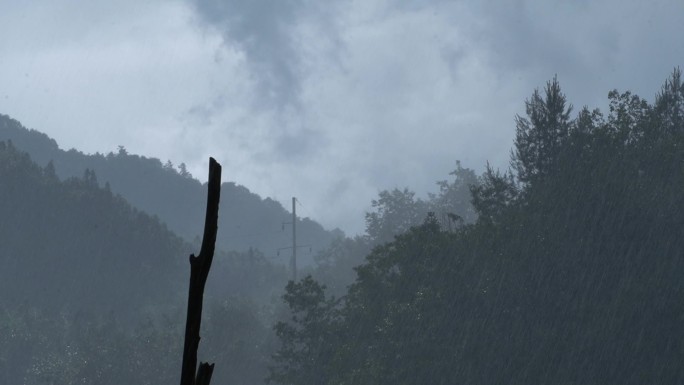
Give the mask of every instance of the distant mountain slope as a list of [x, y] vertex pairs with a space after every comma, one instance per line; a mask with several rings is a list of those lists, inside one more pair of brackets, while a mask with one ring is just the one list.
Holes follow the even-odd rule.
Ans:
[[0, 303], [13, 304], [27, 303], [50, 311], [114, 311], [118, 313], [128, 313], [143, 306], [154, 306], [176, 302], [182, 292], [182, 263], [186, 261], [189, 246], [157, 220], [131, 207], [125, 200], [98, 186], [91, 171], [82, 179], [72, 178], [62, 182], [56, 176], [52, 167], [42, 168], [33, 163], [27, 154], [19, 151], [9, 142], [0, 141], [0, 294]]
[[[165, 384], [175, 379], [180, 370], [182, 330], [189, 272], [188, 254], [199, 250], [170, 231], [158, 219], [132, 207], [124, 198], [105, 187], [99, 187], [95, 174], [88, 169], [81, 178], [58, 179], [52, 164], [42, 168], [10, 141], [0, 141], [0, 384], [76, 383], [109, 384], [134, 383]], [[209, 338], [203, 339], [203, 348], [222, 369], [214, 375], [219, 383], [261, 383], [272, 351], [272, 323], [278, 312], [272, 300], [280, 296], [289, 276], [286, 267], [272, 264], [255, 250], [242, 253], [217, 251], [205, 290], [203, 330]]]
[[[74, 149], [66, 151], [60, 149], [56, 141], [43, 133], [25, 128], [17, 121], [5, 115], [0, 115], [0, 140], [11, 140], [17, 148], [27, 152], [38, 165], [45, 166], [52, 161], [60, 179], [83, 176], [85, 168], [94, 170], [101, 185], [109, 183], [112, 192], [119, 194], [136, 207], [161, 219], [173, 231], [191, 242], [199, 236], [203, 227], [206, 187], [186, 173], [178, 172], [169, 162], [165, 165], [158, 159], [130, 154], [121, 147], [117, 153], [86, 155]], [[283, 222], [291, 221], [291, 214], [277, 202], [269, 198], [263, 199], [246, 188], [229, 181], [222, 186], [219, 231], [217, 246], [224, 250], [246, 251], [251, 248], [256, 248], [274, 261], [287, 262], [290, 250], [285, 250], [278, 255], [277, 250], [291, 245], [291, 234], [289, 226], [283, 226]], [[343, 234], [338, 230], [329, 232], [309, 218], [299, 220], [297, 228], [298, 244], [311, 246], [311, 252], [307, 249], [300, 251], [301, 264], [309, 264], [317, 251], [326, 248], [333, 239]], [[230, 175], [229, 165], [224, 173]]]
[[[16, 148], [12, 142], [0, 141], [0, 306], [27, 303], [42, 309], [97, 312], [133, 313], [141, 306], [164, 306], [184, 300], [189, 271], [188, 255], [199, 251], [199, 245], [192, 245], [175, 234], [156, 218], [133, 207], [124, 199], [107, 188], [99, 187], [95, 175], [88, 169], [83, 177], [59, 181], [52, 166], [41, 167], [32, 161], [28, 154]], [[216, 251], [207, 297], [221, 299], [231, 295], [263, 302], [279, 295], [287, 280], [286, 267], [274, 265], [258, 252], [251, 250], [243, 253]]]

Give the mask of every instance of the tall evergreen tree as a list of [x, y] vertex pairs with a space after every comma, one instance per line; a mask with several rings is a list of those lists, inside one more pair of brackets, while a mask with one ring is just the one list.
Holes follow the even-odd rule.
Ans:
[[684, 132], [684, 83], [682, 80], [682, 72], [680, 68], [675, 68], [662, 87], [661, 92], [656, 96], [655, 109], [661, 130], [668, 134], [672, 134]]
[[550, 173], [557, 153], [568, 136], [571, 122], [570, 117], [572, 106], [566, 104], [566, 97], [562, 92], [556, 76], [552, 81], [547, 82], [543, 98], [538, 89], [525, 103], [527, 118], [517, 115], [516, 120], [516, 126], [515, 149], [512, 154], [512, 166], [517, 172], [519, 180], [524, 183], [529, 183]]
[[647, 101], [628, 91], [620, 93], [615, 89], [608, 94], [609, 102], [609, 113], [607, 123], [604, 128], [607, 134], [621, 144], [634, 144], [649, 134], [651, 138], [659, 133], [649, 129], [648, 118], [651, 114], [652, 108]]

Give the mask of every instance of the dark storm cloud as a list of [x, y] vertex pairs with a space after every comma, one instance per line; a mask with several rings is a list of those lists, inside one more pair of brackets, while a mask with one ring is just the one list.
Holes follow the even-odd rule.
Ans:
[[[314, 2], [303, 0], [284, 0], [280, 1], [260, 0], [247, 1], [241, 0], [191, 0], [192, 5], [202, 21], [219, 31], [223, 37], [225, 46], [238, 51], [244, 56], [250, 78], [253, 83], [253, 95], [245, 98], [255, 111], [266, 115], [274, 122], [255, 156], [260, 161], [268, 163], [288, 159], [295, 162], [305, 159], [311, 159], [316, 153], [324, 148], [326, 143], [323, 132], [310, 128], [306, 120], [300, 118], [302, 82], [306, 76], [306, 54], [312, 41], [322, 39], [338, 43], [331, 13], [333, 2], [328, 2], [325, 7], [320, 7]], [[210, 103], [211, 105], [194, 107], [192, 113], [200, 112], [208, 122], [218, 111], [215, 106], [223, 103], [224, 96], [218, 95], [219, 100]], [[313, 27], [316, 36], [304, 36], [306, 27]], [[251, 129], [245, 127], [232, 129]]]
[[[684, 13], [684, 2], [677, 0], [662, 0], [650, 2], [631, 2], [611, 0], [601, 1], [546, 1], [517, 0], [513, 1], [494, 1], [470, 2], [474, 13], [484, 21], [481, 29], [472, 38], [488, 46], [492, 53], [493, 65], [503, 73], [523, 72], [532, 86], [538, 86], [557, 73], [566, 92], [583, 103], [604, 100], [609, 90], [616, 87], [638, 91], [648, 98], [652, 97], [653, 85], [659, 84], [673, 67], [679, 65], [684, 57], [684, 45], [680, 44], [677, 30], [681, 32], [681, 17], [675, 17]], [[639, 77], [631, 75], [636, 71], [641, 72]]]
[[254, 79], [259, 85], [259, 100], [263, 103], [278, 106], [295, 103], [300, 89], [300, 62], [293, 39], [293, 29], [306, 11], [303, 0], [282, 0], [278, 1], [262, 0], [193, 0], [192, 3], [203, 20], [221, 31], [227, 44], [236, 46], [244, 52], [251, 68]]

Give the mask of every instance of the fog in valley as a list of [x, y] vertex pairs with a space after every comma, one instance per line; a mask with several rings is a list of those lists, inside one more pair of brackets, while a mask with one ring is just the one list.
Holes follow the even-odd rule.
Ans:
[[[0, 385], [7, 384], [408, 384], [684, 384], [684, 86], [683, 3], [676, 1], [515, 1], [292, 1], [198, 0], [93, 2], [32, 0], [0, 3]], [[201, 337], [197, 360], [214, 364], [213, 372], [187, 358], [197, 329]], [[195, 272], [210, 267], [203, 290]], [[218, 230], [212, 223], [212, 202], [218, 204]]]

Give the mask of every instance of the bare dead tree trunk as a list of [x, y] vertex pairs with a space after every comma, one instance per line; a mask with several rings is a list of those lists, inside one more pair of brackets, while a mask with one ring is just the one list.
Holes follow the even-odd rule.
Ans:
[[207, 206], [203, 238], [200, 252], [197, 258], [194, 254], [190, 255], [190, 264], [191, 270], [184, 346], [181, 379], [180, 385], [209, 385], [215, 364], [201, 363], [197, 369], [197, 352], [200, 340], [200, 328], [202, 312], [204, 289], [214, 255], [218, 224], [218, 215], [221, 181], [221, 165], [210, 157]]

